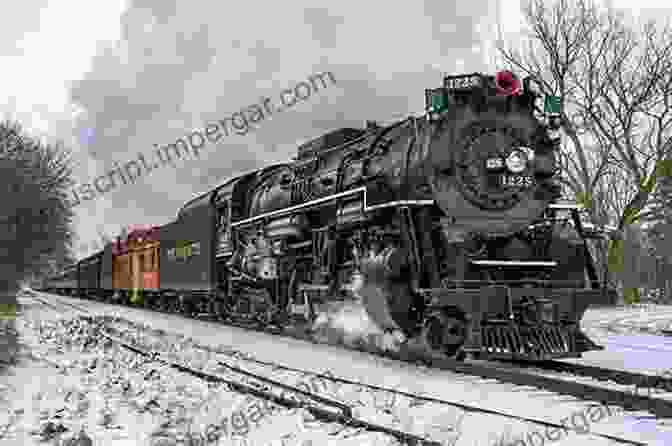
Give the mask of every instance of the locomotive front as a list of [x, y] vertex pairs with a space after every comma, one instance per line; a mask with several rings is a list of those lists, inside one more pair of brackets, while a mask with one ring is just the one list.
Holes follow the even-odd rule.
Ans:
[[[555, 203], [560, 197], [557, 159], [560, 146], [560, 116], [544, 113], [540, 106], [543, 99], [530, 78], [520, 81], [512, 72], [504, 71], [494, 76], [475, 74], [446, 77], [441, 88], [426, 91], [428, 114], [416, 128], [417, 137], [406, 151], [406, 198], [431, 197], [435, 204], [429, 224], [417, 229], [417, 262], [421, 277], [416, 284], [405, 287], [403, 274], [392, 277], [384, 272], [396, 269], [382, 256], [367, 260], [364, 269], [367, 280], [362, 292], [369, 315], [384, 328], [398, 330], [419, 341], [423, 348], [444, 355], [462, 357], [468, 354], [485, 357], [534, 360], [580, 356], [581, 352], [600, 348], [580, 332], [579, 323], [589, 304], [608, 304], [614, 297], [598, 283], [588, 245], [588, 237], [582, 228], [577, 206], [562, 206]], [[571, 211], [566, 219], [557, 218], [563, 207]], [[419, 327], [419, 333], [408, 327]]]
[[524, 229], [542, 214], [551, 202], [560, 196], [560, 190], [554, 178], [556, 173], [556, 156], [559, 148], [558, 117], [545, 118], [534, 111], [538, 96], [532, 88], [531, 80], [526, 80], [524, 88], [515, 76], [509, 72], [502, 72], [495, 76], [474, 75], [447, 77], [443, 88], [427, 92], [428, 100], [436, 105], [429, 112], [432, 133], [428, 155], [435, 200], [441, 209], [454, 220], [447, 230], [451, 239], [477, 236], [489, 238], [510, 236]]

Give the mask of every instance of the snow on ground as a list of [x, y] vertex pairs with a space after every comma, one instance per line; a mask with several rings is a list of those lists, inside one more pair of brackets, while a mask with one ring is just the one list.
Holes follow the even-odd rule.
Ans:
[[[177, 315], [151, 313], [141, 309], [114, 306], [76, 299], [66, 300], [85, 306], [96, 313], [118, 317], [168, 333], [183, 333], [199, 344], [222, 350], [233, 349], [253, 354], [256, 358], [298, 368], [315, 373], [330, 372], [337, 376], [371, 385], [377, 385], [417, 394], [499, 411], [508, 414], [557, 423], [571, 415], [587, 410], [591, 404], [536, 389], [524, 388], [399, 362], [337, 347], [309, 343], [202, 321], [189, 320]], [[507, 446], [531, 430], [537, 429], [538, 425], [515, 420], [505, 417], [468, 412], [462, 417], [460, 412], [444, 413], [429, 405], [422, 419], [434, 415], [438, 433], [447, 427], [460, 429], [461, 433], [456, 446], [494, 446], [504, 439], [503, 445]], [[666, 444], [655, 442], [655, 433], [635, 431], [637, 420], [625, 421], [626, 417], [617, 413], [590, 424], [590, 432], [622, 437], [652, 444]], [[553, 444], [589, 444], [610, 445], [614, 442], [588, 434], [570, 433]], [[291, 437], [287, 445], [301, 445], [297, 437]], [[399, 413], [411, 411], [402, 405]], [[65, 299], [51, 295], [52, 299]]]
[[659, 374], [666, 370], [672, 370], [672, 337], [661, 335], [661, 331], [672, 324], [672, 306], [647, 304], [625, 306], [593, 308], [588, 310], [582, 322], [582, 328], [594, 342], [605, 347], [605, 350], [585, 353], [580, 362], [608, 367], [654, 374]]
[[[174, 359], [183, 360], [192, 366], [225, 375], [227, 370], [215, 364], [218, 359], [232, 365], [232, 357], [237, 359], [236, 365], [249, 371], [300, 387], [303, 381], [305, 390], [311, 390], [324, 396], [336, 399], [353, 407], [355, 416], [383, 425], [440, 441], [445, 445], [480, 444], [497, 445], [501, 440], [503, 446], [514, 445], [516, 439], [526, 435], [545, 434], [544, 430], [533, 424], [516, 422], [497, 416], [469, 413], [454, 407], [422, 401], [386, 392], [376, 392], [360, 387], [327, 381], [317, 384], [308, 376], [259, 365], [247, 360], [250, 355], [230, 349], [220, 349], [220, 354], [209, 348], [181, 335], [156, 330], [147, 325], [132, 323], [123, 319], [106, 317], [107, 327], [111, 326], [128, 341], [156, 351], [180, 353]], [[587, 419], [588, 414], [578, 413], [573, 415], [577, 422], [576, 428], [580, 433], [555, 433], [555, 439], [562, 440], [564, 436], [574, 445], [586, 440], [593, 444], [610, 444], [603, 439], [591, 439], [581, 435], [581, 419]], [[484, 424], [501, 428], [500, 439], [476, 440], [483, 431]], [[606, 416], [606, 409], [590, 408], [591, 417]], [[584, 421], [584, 428], [589, 427], [590, 421]]]
[[230, 444], [271, 445], [273, 440], [284, 439], [286, 445], [333, 444], [395, 445], [395, 440], [386, 435], [365, 432], [335, 424], [316, 422], [304, 410], [289, 410], [229, 391], [223, 386], [210, 384], [189, 375], [167, 368], [120, 348], [99, 335], [100, 324], [94, 319], [84, 318], [44, 319], [36, 307], [28, 307], [16, 323], [23, 346], [22, 359], [0, 382], [8, 394], [5, 399], [3, 423], [9, 426], [0, 444], [24, 445], [48, 442], [65, 446], [86, 446], [85, 439], [92, 439], [94, 445], [174, 445], [179, 438], [193, 438], [192, 444]]
[[206, 346], [199, 345], [192, 340], [172, 334], [159, 332], [118, 319], [111, 323], [127, 341], [164, 354], [170, 359], [187, 363], [191, 366], [237, 381], [249, 381], [218, 364], [218, 360], [293, 386], [329, 397], [353, 407], [353, 414], [368, 421], [436, 440], [449, 444], [454, 443], [459, 430], [459, 419], [464, 416], [464, 411], [451, 407], [443, 407], [439, 404], [416, 401], [392, 393], [380, 392], [319, 378], [309, 375], [257, 365], [253, 367], [251, 362], [245, 361], [245, 352], [223, 351], [217, 352]]
[[[662, 336], [663, 331], [672, 328], [672, 305], [638, 304], [613, 307], [592, 308], [588, 310], [582, 322], [582, 327], [594, 341], [605, 347], [604, 351], [587, 352], [581, 360], [567, 360], [598, 366], [639, 372], [669, 377], [672, 372], [672, 337]], [[655, 432], [659, 440], [666, 444], [672, 445], [672, 435], [658, 431], [659, 427], [654, 420], [643, 418], [628, 417], [633, 431], [644, 432]], [[668, 399], [672, 398], [672, 394], [660, 392], [656, 397]]]
[[598, 329], [613, 333], [629, 334], [644, 333], [662, 335], [664, 330], [672, 330], [672, 305], [645, 304], [637, 304], [635, 305], [626, 305], [614, 307], [608, 307], [592, 308], [588, 310], [582, 322], [582, 326], [588, 329]]

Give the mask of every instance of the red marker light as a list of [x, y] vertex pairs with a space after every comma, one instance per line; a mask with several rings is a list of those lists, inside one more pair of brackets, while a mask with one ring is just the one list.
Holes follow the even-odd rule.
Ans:
[[504, 70], [497, 73], [495, 77], [495, 83], [497, 90], [497, 94], [506, 96], [519, 95], [521, 94], [521, 89], [522, 89], [520, 80], [512, 72], [507, 70]]

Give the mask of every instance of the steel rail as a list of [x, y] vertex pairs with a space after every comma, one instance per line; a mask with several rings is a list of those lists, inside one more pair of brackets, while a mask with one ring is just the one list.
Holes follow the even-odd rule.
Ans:
[[291, 386], [280, 382], [245, 370], [222, 361], [218, 361], [218, 364], [227, 369], [245, 376], [253, 378], [262, 382], [300, 394], [312, 399], [323, 404], [339, 408], [344, 416], [352, 417], [352, 408], [349, 406], [339, 401], [323, 397], [312, 392], [305, 391], [294, 386]]
[[[632, 393], [538, 375], [523, 369], [515, 370], [499, 367], [493, 362], [467, 361], [462, 362], [448, 358], [419, 358], [401, 353], [389, 352], [385, 354], [367, 352], [375, 355], [410, 363], [424, 362], [436, 369], [488, 379], [493, 379], [503, 382], [522, 386], [533, 387], [554, 392], [558, 394], [572, 396], [583, 401], [594, 401], [619, 407], [629, 411], [640, 410], [651, 413], [660, 418], [672, 417], [672, 402], [641, 395], [633, 395]], [[223, 324], [257, 332], [264, 331], [285, 337], [316, 342], [304, 334], [294, 334], [271, 329], [261, 330], [252, 329], [247, 325], [228, 322]], [[645, 443], [603, 434], [593, 433], [591, 434], [631, 445], [645, 445]], [[561, 428], [561, 425], [533, 419], [527, 421], [542, 425]], [[514, 418], [524, 419], [524, 418], [502, 413], [501, 415]], [[473, 406], [472, 410], [483, 411], [483, 409]], [[331, 376], [331, 380], [339, 380]], [[165, 311], [160, 311], [164, 313], [173, 314]], [[620, 372], [626, 374], [630, 372]]]
[[[591, 365], [570, 363], [554, 360], [528, 364], [528, 366], [537, 367], [546, 370], [550, 370], [558, 372], [564, 372], [594, 378], [601, 381], [612, 381], [618, 384], [625, 385], [634, 385], [637, 389], [641, 388], [646, 389], [661, 389], [667, 392], [672, 392], [672, 378], [665, 376], [661, 376], [650, 374], [605, 368]], [[520, 363], [514, 361], [513, 363], [520, 365]]]
[[[395, 394], [423, 401], [443, 404], [467, 411], [495, 415], [548, 427], [560, 429], [566, 429], [564, 425], [532, 418], [509, 414], [505, 412], [447, 400], [439, 398], [424, 396], [389, 388], [367, 384], [359, 381], [355, 381], [337, 377], [323, 373], [317, 373], [272, 362], [261, 360], [247, 356], [236, 357], [237, 359], [283, 370], [310, 375], [332, 381]], [[271, 379], [259, 374], [250, 372], [240, 367], [233, 366], [218, 359], [217, 363], [228, 369], [261, 381], [288, 388], [295, 393], [297, 389]], [[648, 443], [640, 442], [606, 434], [591, 432], [591, 435], [615, 441], [624, 444], [643, 446]], [[196, 348], [200, 348], [206, 351], [217, 353], [217, 350], [201, 345], [195, 345]], [[305, 394], [311, 398], [315, 398], [313, 393], [299, 390], [301, 394]], [[339, 402], [333, 404], [333, 399], [328, 402], [336, 406], [344, 404]]]
[[[333, 381], [396, 394], [419, 400], [437, 403], [459, 408], [466, 411], [495, 415], [527, 422], [546, 427], [561, 429], [566, 429], [566, 425], [509, 414], [498, 410], [486, 409], [472, 405], [449, 401], [443, 399], [423, 396], [384, 387], [371, 385], [357, 381], [349, 380], [320, 373], [315, 373], [300, 369], [286, 366], [273, 362], [268, 362], [251, 358], [243, 357], [244, 361], [252, 362], [284, 370], [307, 374]], [[269, 383], [307, 396], [318, 401], [326, 399], [318, 395], [279, 382], [259, 374], [250, 372], [240, 367], [233, 366], [222, 361], [217, 361], [218, 364], [228, 369], [260, 381]], [[644, 446], [648, 443], [631, 440], [616, 436], [590, 431], [591, 435], [615, 441], [619, 443], [640, 446]], [[327, 398], [327, 404], [338, 407], [343, 406], [351, 410], [348, 406], [340, 402], [336, 402]], [[205, 350], [211, 350], [201, 346]]]
[[[368, 431], [379, 432], [390, 435], [404, 442], [410, 446], [443, 446], [440, 442], [424, 438], [414, 434], [369, 422], [352, 416], [352, 408], [341, 403], [333, 401], [316, 394], [291, 386], [269, 380], [267, 381], [298, 394], [302, 394], [316, 401], [337, 407], [342, 413], [335, 413], [305, 402], [288, 398], [210, 373], [193, 368], [185, 364], [166, 359], [158, 352], [140, 347], [129, 343], [108, 333], [104, 330], [100, 330], [98, 334], [126, 349], [147, 358], [196, 377], [205, 381], [223, 383], [238, 393], [247, 394], [264, 399], [288, 408], [302, 408], [308, 411], [317, 419], [327, 422], [337, 422], [346, 426], [364, 429]], [[71, 304], [66, 304], [88, 315], [92, 314], [91, 312]], [[36, 297], [35, 299], [45, 303], [44, 299]], [[257, 379], [264, 380], [263, 376], [256, 376]], [[243, 372], [250, 373], [243, 370], [238, 369]]]
[[[672, 401], [665, 400], [618, 390], [585, 384], [539, 375], [524, 369], [513, 369], [498, 367], [495, 361], [486, 362], [476, 361], [459, 361], [454, 359], [437, 357], [431, 358], [421, 357], [403, 352], [390, 352], [386, 354], [367, 352], [374, 355], [411, 363], [424, 362], [436, 369], [501, 381], [522, 386], [531, 386], [561, 394], [575, 397], [581, 400], [591, 400], [614, 405], [629, 410], [640, 410], [649, 412], [661, 418], [672, 418]], [[598, 368], [583, 365], [576, 370], [583, 370], [587, 373], [599, 374], [608, 370], [618, 379], [620, 384], [638, 385], [650, 383], [658, 386], [669, 385], [672, 390], [672, 380], [658, 379], [645, 374]], [[264, 331], [274, 334], [316, 343], [306, 334], [281, 331], [274, 329], [256, 330], [245, 324], [239, 324], [228, 322], [224, 324], [256, 332]], [[563, 363], [559, 361], [548, 361], [559, 368]]]
[[[471, 405], [428, 396], [419, 395], [386, 387], [373, 385], [357, 381], [337, 377], [323, 373], [316, 373], [254, 358], [242, 358], [243, 360], [283, 370], [306, 374], [324, 379], [365, 388], [373, 390], [387, 392], [418, 400], [446, 405], [459, 408], [465, 411], [500, 416], [507, 418], [553, 428], [562, 429], [567, 428], [564, 425], [522, 416], [514, 415], [499, 410], [487, 409]], [[615, 441], [624, 444], [628, 444], [640, 446], [645, 446], [647, 443], [630, 440], [615, 436], [594, 432], [590, 432], [591, 435]]]

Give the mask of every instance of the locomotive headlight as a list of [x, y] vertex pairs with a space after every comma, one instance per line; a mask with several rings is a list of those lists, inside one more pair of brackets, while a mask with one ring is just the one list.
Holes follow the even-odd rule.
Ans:
[[527, 162], [527, 156], [524, 152], [516, 150], [511, 153], [506, 159], [505, 163], [508, 170], [513, 173], [517, 174], [522, 172], [525, 170]]

